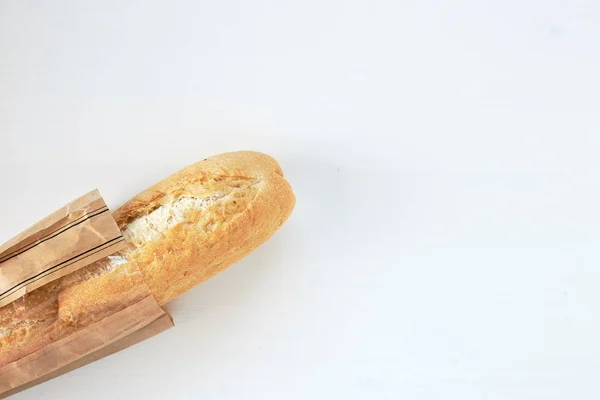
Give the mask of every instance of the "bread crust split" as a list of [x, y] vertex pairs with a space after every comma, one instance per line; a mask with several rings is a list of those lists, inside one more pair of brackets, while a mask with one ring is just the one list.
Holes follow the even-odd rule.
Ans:
[[113, 214], [128, 243], [128, 248], [120, 253], [95, 263], [40, 288], [0, 309], [0, 367], [34, 352], [47, 345], [140, 300], [150, 292], [162, 306], [166, 303], [238, 261], [270, 238], [289, 217], [295, 205], [295, 197], [278, 163], [271, 157], [261, 153], [245, 151], [221, 154], [190, 165], [134, 197], [117, 210]]

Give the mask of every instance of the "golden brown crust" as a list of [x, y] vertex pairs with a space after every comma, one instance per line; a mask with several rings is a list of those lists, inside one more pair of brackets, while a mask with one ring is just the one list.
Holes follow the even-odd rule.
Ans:
[[249, 253], [270, 238], [290, 215], [295, 203], [295, 197], [277, 162], [267, 155], [253, 152], [238, 152], [219, 155], [191, 165], [136, 196], [116, 211], [114, 217], [122, 230], [133, 229], [131, 224], [162, 206], [166, 206], [183, 197], [207, 199], [204, 208], [192, 209], [187, 212], [183, 223], [179, 223], [160, 233], [159, 239], [136, 243], [132, 240], [128, 251], [123, 254], [127, 261], [123, 264], [107, 268], [107, 261], [98, 262], [39, 289], [0, 310], [0, 366], [39, 349], [49, 343], [134, 302], [149, 290], [162, 305], [216, 274]]
[[164, 304], [237, 261], [264, 242], [279, 228], [288, 217], [294, 205], [295, 199], [288, 183], [283, 179], [281, 169], [275, 160], [264, 154], [248, 152], [226, 154], [205, 160], [186, 168], [133, 199], [118, 210], [115, 215], [121, 228], [125, 228], [124, 222], [139, 217], [138, 206], [151, 211], [161, 204], [163, 199], [177, 197], [183, 192], [199, 195], [210, 195], [218, 192], [227, 196], [227, 201], [216, 202], [206, 210], [198, 211], [190, 216], [188, 223], [179, 225], [167, 232], [163, 240], [149, 243], [130, 260], [137, 264], [152, 292], [160, 304]]

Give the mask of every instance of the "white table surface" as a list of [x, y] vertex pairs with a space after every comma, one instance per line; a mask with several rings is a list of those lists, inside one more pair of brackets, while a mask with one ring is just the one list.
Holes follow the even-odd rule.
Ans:
[[599, 399], [600, 359], [600, 3], [592, 0], [409, 1], [48, 1], [0, 0], [0, 241], [4, 241], [63, 204], [97, 186], [113, 208], [141, 190], [182, 167], [213, 154], [240, 149], [257, 149], [278, 158], [299, 199], [293, 217], [270, 242], [225, 272], [171, 303], [176, 328], [126, 351], [20, 394], [15, 399], [575, 399]]

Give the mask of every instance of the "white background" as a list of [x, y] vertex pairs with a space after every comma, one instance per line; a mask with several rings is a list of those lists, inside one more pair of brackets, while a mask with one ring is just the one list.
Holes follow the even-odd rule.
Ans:
[[177, 327], [133, 348], [16, 396], [20, 399], [165, 399], [598, 399], [600, 395], [600, 228], [600, 3], [594, 0], [408, 1], [46, 1], [0, 0], [0, 241], [4, 241], [60, 206], [97, 186], [112, 207], [182, 167], [216, 153], [241, 149], [260, 150], [278, 158], [298, 197], [297, 207], [291, 219], [269, 243], [225, 272], [169, 304]]

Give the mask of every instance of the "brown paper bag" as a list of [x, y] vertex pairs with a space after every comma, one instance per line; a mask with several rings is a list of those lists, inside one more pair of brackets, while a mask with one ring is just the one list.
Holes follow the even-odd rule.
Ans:
[[125, 247], [125, 241], [105, 202], [98, 191], [94, 190], [67, 205], [44, 219], [0, 247], [0, 308], [21, 297], [31, 291], [118, 251]]
[[[9, 304], [27, 293], [124, 248], [125, 241], [99, 192], [95, 190], [76, 200], [59, 210], [0, 247], [0, 307]], [[0, 399], [19, 392], [119, 351], [155, 335], [173, 326], [171, 318], [156, 301], [145, 284], [140, 283], [139, 291], [133, 291], [131, 299], [123, 299], [123, 307], [100, 320], [54, 342], [37, 351], [0, 368]]]
[[112, 315], [73, 334], [55, 342], [38, 351], [10, 364], [0, 368], [0, 399], [27, 389], [100, 359], [131, 346], [172, 327], [173, 323], [171, 318], [159, 305], [150, 294], [142, 300]]

